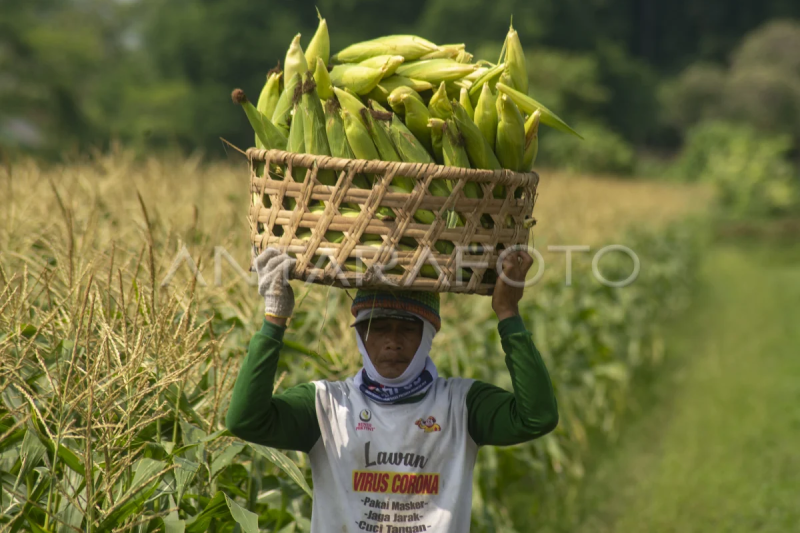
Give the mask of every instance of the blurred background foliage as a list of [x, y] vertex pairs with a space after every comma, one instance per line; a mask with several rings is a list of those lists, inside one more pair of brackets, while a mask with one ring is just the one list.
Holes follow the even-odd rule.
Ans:
[[[317, 25], [315, 6], [328, 21], [334, 51], [358, 41], [389, 33], [415, 33], [440, 43], [464, 42], [477, 57], [496, 61], [511, 15], [526, 49], [531, 79], [531, 93], [584, 133], [584, 143], [548, 130], [542, 134], [541, 165], [593, 173], [681, 175], [691, 154], [680, 157], [677, 167], [670, 168], [696, 127], [705, 132], [707, 121], [730, 123], [732, 137], [781, 137], [780, 148], [758, 153], [768, 168], [780, 168], [778, 181], [796, 192], [781, 195], [781, 209], [795, 209], [800, 148], [800, 4], [790, 0], [707, 0], [703, 2], [643, 0], [596, 0], [591, 2], [539, 0], [410, 0], [394, 3], [365, 0], [329, 0], [282, 2], [255, 0], [31, 0], [0, 4], [0, 145], [5, 153], [31, 152], [50, 158], [107, 146], [116, 140], [139, 151], [200, 151], [213, 159], [226, 155], [220, 137], [247, 148], [252, 136], [243, 114], [232, 109], [229, 90], [238, 85], [251, 95], [260, 91], [266, 72], [281, 60], [293, 35], [301, 32], [306, 43]], [[705, 156], [707, 162], [725, 160], [725, 150], [717, 157]], [[720, 148], [712, 143], [691, 150]]]

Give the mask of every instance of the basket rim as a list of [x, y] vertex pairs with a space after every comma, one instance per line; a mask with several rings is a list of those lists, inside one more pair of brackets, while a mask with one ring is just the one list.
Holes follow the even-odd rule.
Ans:
[[309, 154], [302, 154], [276, 149], [261, 149], [252, 147], [247, 149], [246, 156], [250, 162], [270, 162], [310, 168], [315, 162], [320, 169], [343, 171], [354, 165], [359, 166], [358, 172], [377, 174], [383, 174], [393, 166], [395, 174], [410, 178], [422, 179], [430, 176], [434, 179], [458, 180], [483, 182], [488, 181], [498, 184], [514, 186], [529, 186], [537, 188], [540, 176], [535, 171], [525, 172], [517, 172], [507, 169], [491, 170], [450, 167], [433, 163], [413, 163], [376, 160], [349, 159]]

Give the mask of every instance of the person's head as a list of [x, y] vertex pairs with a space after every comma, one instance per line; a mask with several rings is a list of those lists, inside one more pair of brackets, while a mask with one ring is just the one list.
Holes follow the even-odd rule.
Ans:
[[424, 336], [425, 326], [423, 319], [429, 323], [428, 348], [433, 335], [440, 328], [439, 305], [439, 295], [435, 293], [427, 293], [407, 291], [375, 291], [359, 290], [350, 311], [356, 318], [354, 325], [373, 367], [383, 378], [392, 379], [400, 377], [414, 360]]

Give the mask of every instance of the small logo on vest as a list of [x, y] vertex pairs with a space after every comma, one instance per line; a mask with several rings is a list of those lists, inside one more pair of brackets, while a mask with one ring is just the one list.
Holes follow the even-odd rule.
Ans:
[[374, 426], [369, 423], [372, 417], [371, 411], [367, 409], [363, 409], [359, 414], [360, 423], [359, 421], [356, 427], [356, 431], [374, 431]]
[[435, 417], [430, 416], [426, 419], [419, 418], [415, 423], [415, 424], [426, 433], [436, 432], [441, 431], [441, 427], [436, 421]]

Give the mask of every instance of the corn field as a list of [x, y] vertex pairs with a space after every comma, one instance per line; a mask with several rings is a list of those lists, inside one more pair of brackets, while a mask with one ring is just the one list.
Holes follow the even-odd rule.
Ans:
[[[231, 388], [251, 335], [260, 327], [262, 304], [251, 276], [247, 282], [232, 264], [247, 268], [249, 255], [247, 219], [248, 175], [244, 162], [208, 164], [198, 157], [139, 160], [120, 149], [49, 168], [25, 159], [0, 170], [0, 307], [0, 531], [61, 532], [75, 531], [202, 532], [308, 531], [311, 503], [310, 472], [305, 456], [238, 441], [223, 428]], [[482, 449], [474, 476], [473, 531], [524, 532], [527, 516], [547, 517], [548, 510], [536, 508], [537, 493], [566, 488], [581, 478], [592, 434], [613, 435], [636, 368], [658, 362], [665, 349], [658, 325], [687, 305], [699, 238], [683, 220], [703, 205], [702, 191], [675, 186], [542, 174], [535, 243], [601, 245], [619, 241], [635, 250], [643, 262], [639, 281], [624, 289], [612, 289], [577, 275], [571, 287], [564, 287], [563, 270], [551, 270], [525, 294], [521, 311], [547, 364], [556, 387], [561, 421], [556, 431], [528, 445]], [[349, 324], [349, 293], [336, 289], [296, 284], [297, 307], [286, 337], [276, 390], [312, 379], [339, 379], [355, 373], [361, 362]], [[443, 295], [443, 327], [431, 351], [441, 372], [510, 386], [488, 297]], [[603, 274], [624, 279], [631, 265], [609, 259]], [[175, 271], [175, 257], [191, 258]]]

